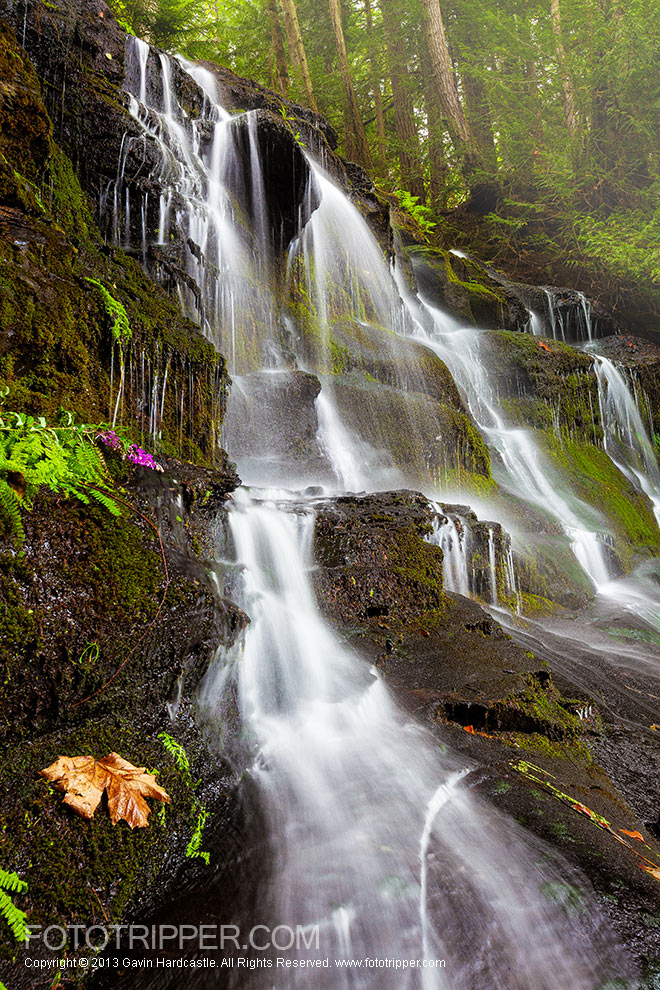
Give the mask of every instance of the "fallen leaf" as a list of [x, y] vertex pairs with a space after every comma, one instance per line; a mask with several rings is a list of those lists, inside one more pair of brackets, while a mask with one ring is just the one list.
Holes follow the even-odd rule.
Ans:
[[113, 826], [120, 820], [125, 820], [131, 828], [147, 826], [150, 809], [145, 798], [150, 797], [169, 804], [171, 798], [156, 782], [155, 777], [143, 767], [136, 767], [114, 752], [97, 762], [92, 756], [60, 757], [51, 766], [40, 771], [40, 775], [52, 782], [57, 789], [65, 792], [64, 802], [85, 819], [92, 819], [104, 791], [107, 790], [108, 808]]
[[660, 881], [660, 868], [653, 866], [648, 865], [641, 863], [641, 867], [644, 871], [653, 876], [656, 880]]
[[157, 784], [154, 776], [146, 772], [146, 768], [137, 768], [114, 752], [98, 763], [108, 772], [107, 792], [109, 812], [113, 825], [123, 818], [132, 827], [147, 827], [150, 810], [144, 798], [149, 797], [169, 803], [170, 799], [166, 792]]
[[472, 725], [468, 725], [463, 727], [465, 732], [466, 732], [473, 735], [475, 734], [475, 730], [473, 726]]
[[645, 840], [642, 834], [638, 831], [631, 831], [624, 829], [619, 829], [620, 832], [630, 837], [644, 842]]
[[101, 799], [106, 783], [106, 773], [100, 769], [92, 756], [64, 757], [60, 756], [51, 766], [40, 771], [40, 775], [52, 782], [57, 790], [66, 792], [64, 802], [85, 819], [92, 819]]

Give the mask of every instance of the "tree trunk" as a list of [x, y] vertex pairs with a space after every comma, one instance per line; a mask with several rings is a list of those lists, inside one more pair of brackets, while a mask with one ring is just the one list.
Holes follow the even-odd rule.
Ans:
[[423, 0], [429, 50], [434, 82], [437, 89], [449, 133], [457, 153], [463, 159], [467, 172], [474, 171], [478, 157], [477, 149], [460, 102], [443, 24], [439, 0]]
[[347, 150], [352, 157], [367, 169], [372, 169], [373, 163], [352, 80], [342, 21], [341, 0], [329, 0], [329, 4], [336, 44], [340, 71], [344, 88], [346, 112], [346, 118], [348, 123], [347, 132]]
[[551, 18], [553, 31], [555, 38], [555, 45], [562, 86], [564, 109], [567, 128], [572, 139], [578, 135], [578, 120], [576, 110], [573, 82], [567, 67], [565, 51], [562, 36], [561, 13], [559, 0], [551, 0]]
[[400, 165], [402, 187], [422, 201], [426, 198], [422, 176], [419, 137], [414, 117], [414, 108], [407, 80], [408, 73], [401, 35], [401, 23], [393, 0], [380, 0], [393, 98], [397, 144], [397, 153]]
[[424, 93], [428, 133], [429, 188], [429, 204], [435, 208], [444, 208], [446, 204], [446, 193], [448, 172], [445, 157], [444, 138], [445, 132], [444, 117], [437, 90], [434, 84], [430, 61], [430, 54], [424, 38], [423, 47], [423, 71]]
[[281, 0], [290, 57], [300, 74], [306, 101], [312, 110], [318, 113], [318, 109], [313, 88], [299, 22], [295, 0]]
[[265, 0], [265, 7], [270, 24], [271, 34], [271, 41], [274, 58], [274, 79], [275, 87], [282, 96], [287, 97], [290, 83], [285, 51], [284, 38], [276, 4], [276, 0]]
[[371, 80], [374, 100], [374, 109], [377, 137], [376, 161], [377, 169], [382, 176], [385, 172], [387, 167], [387, 149], [385, 131], [385, 116], [384, 112], [380, 73], [374, 51], [373, 18], [371, 0], [364, 0]]

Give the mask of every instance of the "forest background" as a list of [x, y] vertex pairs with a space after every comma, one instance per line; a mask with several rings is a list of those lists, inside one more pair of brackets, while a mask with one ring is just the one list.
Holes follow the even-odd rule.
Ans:
[[128, 30], [167, 50], [225, 65], [324, 115], [337, 130], [344, 156], [366, 167], [380, 191], [412, 218], [417, 236], [439, 245], [465, 248], [525, 280], [573, 285], [607, 298], [611, 309], [630, 309], [632, 295], [638, 296], [635, 308], [660, 319], [660, 0], [309, 0], [307, 0], [112, 0], [115, 12]]

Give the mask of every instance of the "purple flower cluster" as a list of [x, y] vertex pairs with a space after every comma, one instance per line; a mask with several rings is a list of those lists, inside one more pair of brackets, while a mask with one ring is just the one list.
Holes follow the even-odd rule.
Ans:
[[97, 433], [96, 440], [101, 442], [110, 449], [120, 451], [122, 448], [121, 440], [115, 432], [111, 430], [106, 431], [98, 434]]
[[162, 466], [156, 462], [153, 456], [136, 445], [131, 445], [128, 450], [126, 456], [128, 460], [137, 465], [146, 467], [152, 470], [161, 471], [163, 470]]
[[163, 471], [162, 466], [156, 461], [151, 454], [134, 444], [130, 446], [125, 451], [125, 444], [117, 434], [112, 429], [96, 434], [96, 440], [102, 443], [111, 450], [118, 452], [133, 464], [157, 471]]

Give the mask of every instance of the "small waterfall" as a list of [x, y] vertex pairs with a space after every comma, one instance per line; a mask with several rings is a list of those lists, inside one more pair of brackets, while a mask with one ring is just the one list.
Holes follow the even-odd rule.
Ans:
[[542, 318], [536, 311], [528, 310], [528, 317], [529, 321], [528, 326], [528, 331], [534, 336], [544, 336], [544, 326]]
[[[569, 538], [576, 558], [596, 589], [610, 581], [605, 548], [597, 529], [593, 525], [594, 511], [570, 493], [564, 495], [559, 489], [550, 467], [529, 430], [508, 426], [500, 409], [499, 398], [480, 354], [480, 331], [464, 327], [421, 299], [418, 306], [415, 333], [433, 349], [449, 368], [455, 381], [464, 394], [471, 412], [482, 434], [497, 457], [494, 464], [494, 472], [500, 484], [517, 497], [523, 497], [557, 520]], [[408, 300], [414, 312], [416, 302]]]
[[[212, 73], [181, 58], [173, 59], [160, 51], [156, 60], [145, 43], [129, 36], [126, 53], [126, 87], [130, 95], [129, 106], [140, 136], [124, 136], [114, 191], [112, 227], [114, 239], [140, 251], [161, 281], [174, 277], [184, 308], [231, 361], [231, 371], [249, 370], [263, 365], [276, 320], [267, 270], [270, 257], [265, 200], [254, 113], [232, 118], [219, 103], [216, 83]], [[149, 168], [154, 155], [161, 165], [154, 177], [159, 188], [157, 218], [149, 215], [155, 198], [140, 192], [139, 182], [127, 182], [127, 160], [137, 157]], [[179, 97], [177, 80], [183, 76], [192, 84], [202, 105], [199, 116], [190, 116]], [[242, 167], [243, 127], [246, 133], [251, 169], [247, 176]], [[147, 245], [147, 228], [158, 230], [154, 245]], [[131, 227], [131, 216], [139, 217], [139, 230]], [[131, 198], [139, 195], [139, 202], [131, 210]]]
[[442, 516], [433, 518], [433, 532], [426, 538], [443, 550], [443, 585], [446, 590], [466, 596], [470, 595], [472, 591], [468, 567], [466, 548], [466, 526], [463, 520]]
[[609, 359], [596, 354], [594, 358], [598, 385], [599, 403], [605, 450], [619, 470], [638, 488], [644, 492], [653, 504], [656, 519], [660, 525], [660, 470], [656, 453], [644, 423], [631, 387], [622, 368], [618, 367]]
[[[467, 771], [398, 710], [377, 672], [345, 648], [320, 618], [311, 584], [314, 513], [303, 505], [255, 502], [239, 490], [228, 517], [243, 589], [242, 604], [251, 617], [241, 656], [228, 655], [225, 669], [210, 672], [202, 702], [209, 713], [226, 707], [223, 697], [236, 681], [243, 725], [237, 745], [248, 761], [248, 773], [258, 785], [269, 835], [254, 834], [255, 844], [272, 839], [277, 853], [260, 902], [258, 921], [319, 931], [319, 944], [298, 953], [308, 958], [330, 958], [332, 971], [315, 970], [315, 986], [325, 990], [407, 990], [474, 985], [471, 974], [479, 973], [479, 986], [500, 987], [505, 973], [507, 990], [548, 990], [557, 986], [589, 990], [612, 969], [594, 905], [584, 912], [577, 930], [558, 904], [543, 896], [543, 884], [566, 882], [541, 843], [526, 837], [515, 823], [488, 809], [461, 782]], [[251, 988], [309, 987], [309, 975], [304, 968], [250, 973]], [[341, 966], [348, 959], [427, 960], [407, 972], [392, 966], [374, 972]], [[431, 964], [445, 958], [450, 974]]]
[[489, 535], [488, 540], [489, 566], [490, 584], [491, 600], [491, 604], [498, 605], [497, 582], [496, 555], [495, 552], [494, 531], [492, 527], [488, 531]]
[[[543, 288], [547, 312], [547, 322], [553, 339], [564, 342], [574, 342], [585, 343], [593, 341], [595, 334], [591, 303], [584, 293], [578, 291], [561, 294], [561, 290], [555, 290]], [[530, 314], [530, 332], [537, 334], [538, 326], [543, 324], [543, 320], [535, 314]]]
[[516, 613], [520, 616], [522, 607], [522, 602], [517, 580], [516, 576], [515, 565], [512, 546], [509, 544], [506, 549], [505, 564], [505, 578], [508, 589], [515, 598], [516, 602]]

